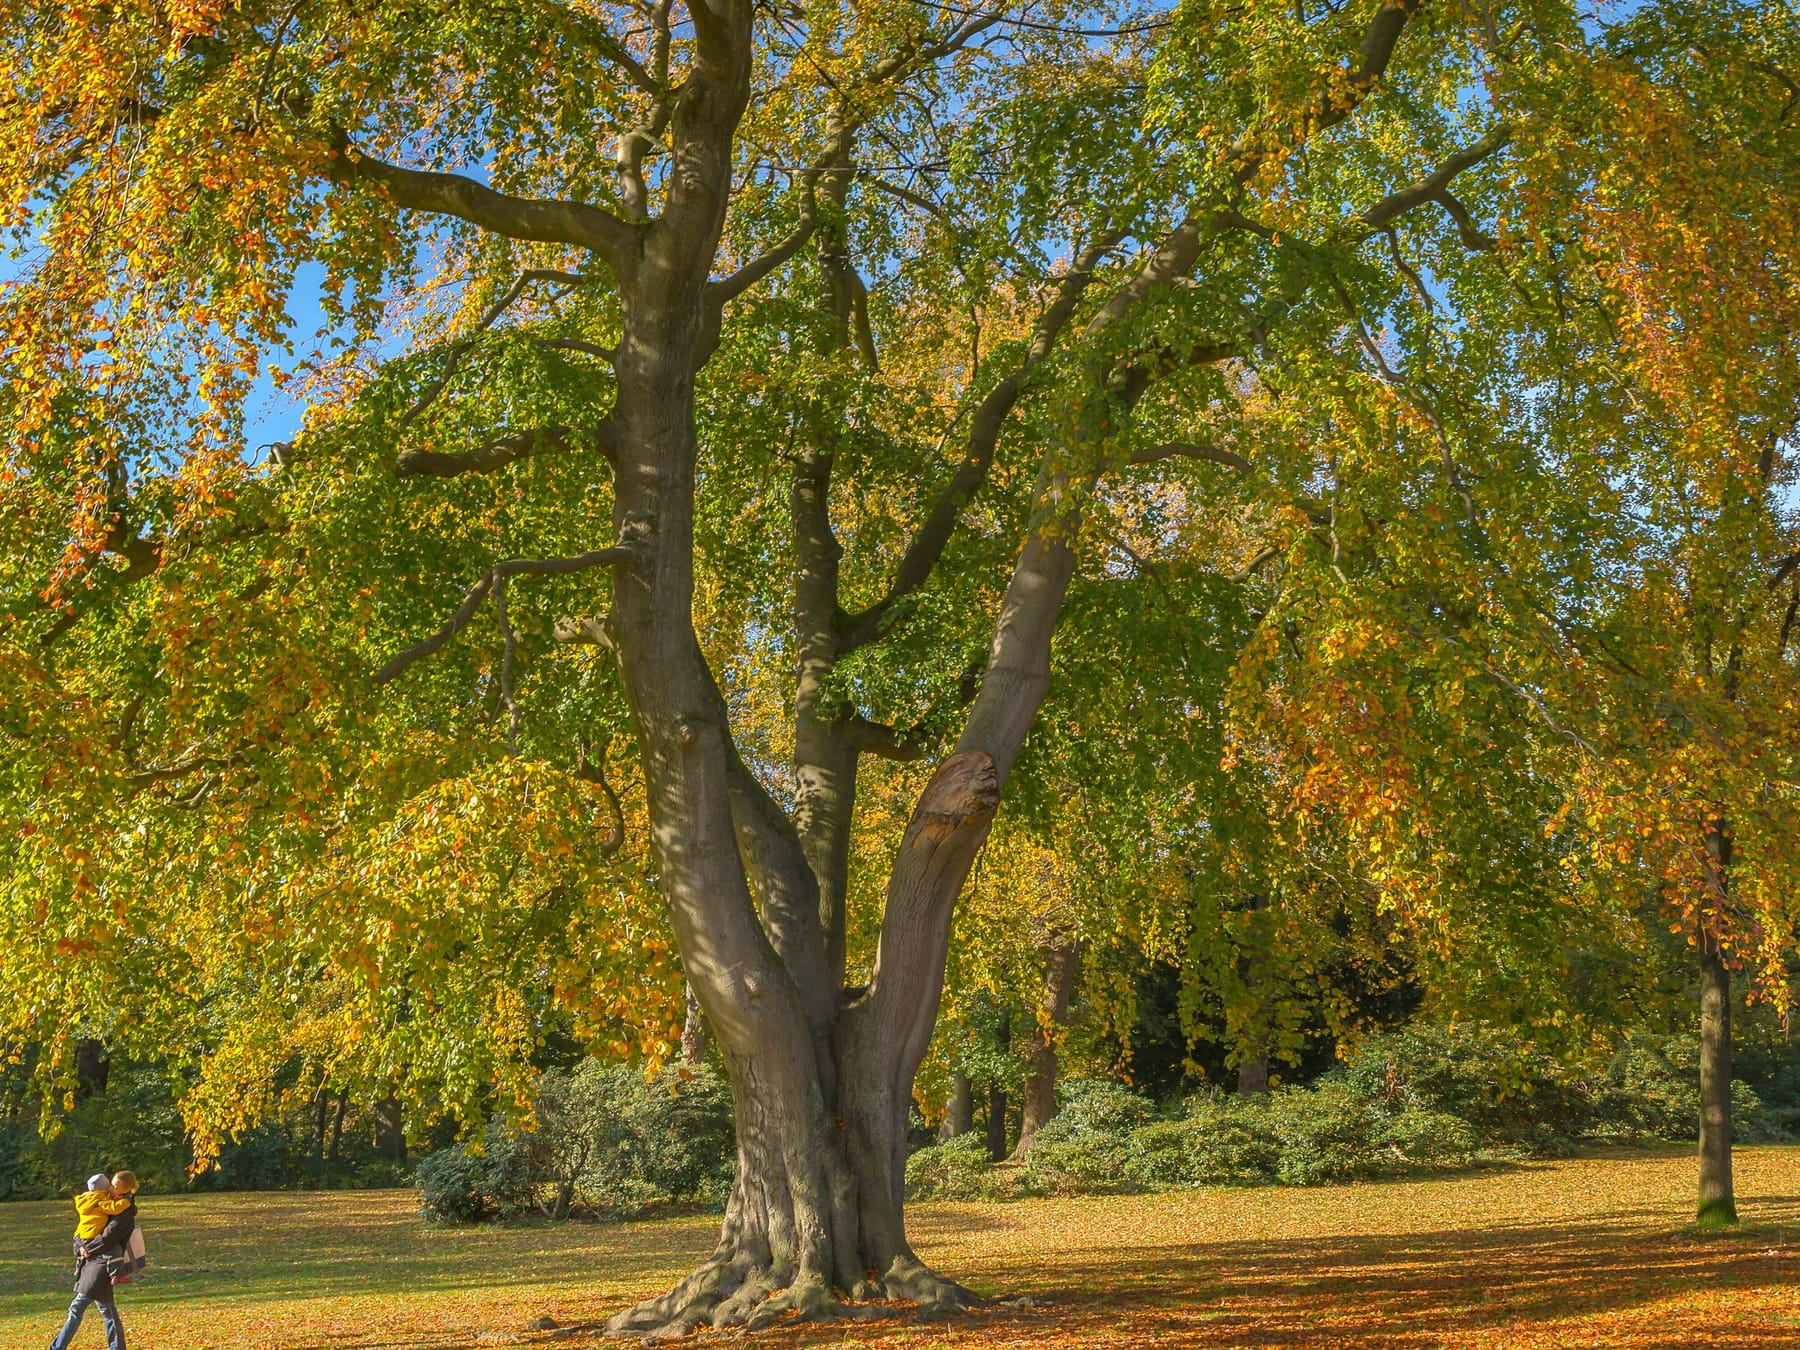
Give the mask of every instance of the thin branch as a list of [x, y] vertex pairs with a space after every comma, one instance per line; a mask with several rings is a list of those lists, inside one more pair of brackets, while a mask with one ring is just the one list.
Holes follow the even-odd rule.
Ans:
[[620, 797], [609, 781], [606, 772], [606, 762], [612, 741], [609, 735], [601, 744], [598, 760], [589, 757], [589, 744], [585, 738], [578, 741], [577, 764], [574, 774], [579, 780], [597, 785], [605, 796], [610, 816], [606, 835], [601, 838], [598, 847], [603, 857], [611, 858], [619, 852], [625, 840], [625, 825]]
[[547, 559], [514, 559], [497, 563], [465, 592], [462, 602], [448, 621], [432, 636], [396, 655], [373, 675], [372, 683], [378, 686], [388, 683], [416, 663], [447, 645], [472, 619], [482, 603], [502, 580], [516, 575], [546, 575], [574, 573], [599, 566], [630, 563], [636, 555], [630, 546], [616, 545], [570, 557]]

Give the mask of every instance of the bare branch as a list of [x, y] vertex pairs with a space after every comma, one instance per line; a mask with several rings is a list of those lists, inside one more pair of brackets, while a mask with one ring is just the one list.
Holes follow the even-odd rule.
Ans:
[[1253, 467], [1248, 460], [1230, 451], [1192, 443], [1174, 442], [1135, 452], [1129, 458], [1128, 463], [1135, 465], [1153, 463], [1176, 457], [1205, 460], [1248, 473]]
[[813, 234], [818, 223], [810, 182], [803, 194], [801, 216], [795, 228], [779, 242], [731, 275], [709, 284], [707, 289], [708, 297], [713, 304], [721, 306], [744, 293], [794, 257]]
[[923, 757], [923, 746], [915, 733], [902, 733], [892, 726], [857, 716], [848, 724], [847, 733], [855, 749], [898, 762], [914, 762]]
[[1360, 218], [1370, 233], [1378, 231], [1403, 214], [1428, 202], [1437, 201], [1459, 174], [1489, 158], [1511, 143], [1514, 128], [1504, 124], [1495, 128], [1471, 146], [1450, 156], [1434, 171], [1418, 181], [1385, 197], [1362, 212]]

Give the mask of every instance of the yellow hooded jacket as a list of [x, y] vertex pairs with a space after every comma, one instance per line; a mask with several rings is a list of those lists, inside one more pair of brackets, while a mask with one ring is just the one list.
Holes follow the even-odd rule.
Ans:
[[104, 1228], [109, 1218], [122, 1212], [133, 1203], [131, 1196], [114, 1198], [108, 1190], [89, 1191], [75, 1197], [74, 1203], [78, 1216], [78, 1223], [74, 1235], [77, 1240], [85, 1240], [98, 1236]]

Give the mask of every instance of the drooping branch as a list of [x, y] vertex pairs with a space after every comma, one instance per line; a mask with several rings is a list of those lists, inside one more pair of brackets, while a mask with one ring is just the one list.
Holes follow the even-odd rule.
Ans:
[[570, 574], [599, 566], [629, 563], [636, 554], [627, 544], [615, 546], [568, 557], [547, 559], [512, 559], [497, 563], [465, 591], [463, 600], [449, 620], [432, 636], [394, 656], [372, 676], [372, 683], [379, 686], [389, 682], [419, 661], [444, 647], [464, 628], [501, 581], [512, 576]]
[[619, 852], [625, 840], [625, 825], [620, 797], [609, 781], [606, 771], [606, 763], [612, 740], [608, 737], [600, 743], [598, 759], [590, 756], [589, 742], [584, 738], [578, 743], [577, 760], [574, 777], [599, 787], [607, 804], [608, 814], [607, 831], [597, 843], [602, 857], [611, 858]]

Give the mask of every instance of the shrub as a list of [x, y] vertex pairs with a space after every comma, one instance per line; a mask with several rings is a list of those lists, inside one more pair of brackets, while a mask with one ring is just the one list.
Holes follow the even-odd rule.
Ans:
[[989, 1181], [989, 1158], [984, 1140], [976, 1133], [968, 1133], [914, 1152], [907, 1162], [905, 1176], [907, 1196], [912, 1199], [965, 1200], [988, 1198], [994, 1191]]
[[1269, 1127], [1279, 1149], [1275, 1170], [1276, 1178], [1286, 1184], [1310, 1185], [1376, 1175], [1388, 1165], [1392, 1155], [1383, 1156], [1382, 1135], [1385, 1118], [1378, 1104], [1344, 1083], [1325, 1083], [1315, 1089], [1281, 1088], [1271, 1094], [1267, 1110]]
[[1486, 1144], [1558, 1148], [1589, 1131], [1599, 1118], [1589, 1086], [1571, 1070], [1512, 1035], [1481, 1024], [1422, 1025], [1367, 1038], [1348, 1062], [1325, 1076], [1392, 1113], [1418, 1109], [1454, 1117], [1470, 1124]]
[[1131, 1135], [1089, 1131], [1070, 1138], [1045, 1140], [1040, 1131], [1026, 1157], [1022, 1181], [1028, 1192], [1043, 1194], [1075, 1194], [1133, 1190], [1141, 1186]]
[[1033, 1151], [1042, 1143], [1062, 1143], [1093, 1136], [1119, 1136], [1155, 1118], [1156, 1110], [1153, 1102], [1110, 1080], [1071, 1080], [1062, 1086], [1060, 1110], [1042, 1126], [1033, 1141]]
[[415, 1177], [427, 1213], [451, 1222], [484, 1222], [506, 1217], [523, 1210], [529, 1203], [533, 1184], [530, 1163], [515, 1133], [498, 1120], [490, 1125], [479, 1149], [468, 1143], [459, 1143], [427, 1155], [417, 1166]]
[[1475, 1129], [1465, 1121], [1441, 1112], [1425, 1110], [1407, 1110], [1385, 1119], [1376, 1140], [1395, 1154], [1397, 1162], [1407, 1167], [1440, 1169], [1466, 1167], [1475, 1162], [1481, 1150], [1481, 1141]]
[[585, 1207], [617, 1217], [633, 1216], [661, 1203], [682, 1200], [721, 1205], [728, 1194], [735, 1163], [732, 1109], [728, 1087], [710, 1068], [670, 1067], [649, 1078], [637, 1067], [589, 1060], [560, 1078], [547, 1075], [538, 1114], [547, 1149], [539, 1153], [539, 1180], [567, 1187], [571, 1199]]

